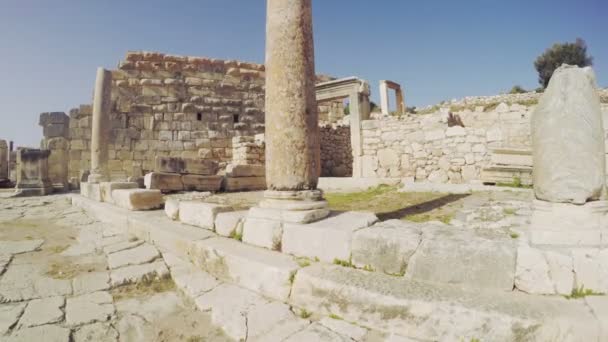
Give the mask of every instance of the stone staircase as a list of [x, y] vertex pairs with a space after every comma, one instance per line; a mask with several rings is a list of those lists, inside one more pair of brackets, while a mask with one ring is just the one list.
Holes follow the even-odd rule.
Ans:
[[[158, 246], [178, 287], [195, 301], [200, 310], [211, 312], [214, 324], [221, 326], [232, 339], [251, 341], [371, 341], [370, 336], [379, 336], [378, 341], [451, 341], [479, 339], [497, 341], [529, 340], [578, 341], [599, 341], [608, 339], [608, 311], [608, 297], [601, 296], [569, 300], [561, 296], [538, 296], [514, 290], [519, 270], [517, 256], [521, 243], [507, 237], [435, 223], [417, 224], [394, 220], [347, 230], [347, 220], [334, 218], [325, 226], [322, 220], [309, 229], [310, 236], [306, 238], [306, 226], [294, 227], [298, 244], [289, 253], [280, 247], [275, 250], [249, 245], [240, 241], [238, 232], [229, 238], [216, 235], [211, 227], [203, 229], [170, 220], [162, 211], [134, 212], [74, 195], [73, 204], [82, 207], [99, 219], [125, 229], [127, 233]], [[215, 213], [216, 219], [228, 213]], [[344, 261], [336, 256], [348, 255]]]
[[491, 158], [490, 165], [482, 169], [481, 174], [481, 179], [484, 184], [511, 184], [516, 183], [527, 186], [532, 185], [532, 153], [530, 149], [507, 148], [499, 148], [491, 151]]

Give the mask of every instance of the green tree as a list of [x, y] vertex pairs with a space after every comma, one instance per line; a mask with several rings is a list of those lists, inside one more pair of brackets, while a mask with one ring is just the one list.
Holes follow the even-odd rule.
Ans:
[[527, 91], [525, 89], [518, 85], [514, 85], [509, 92], [509, 94], [515, 94], [526, 93]]
[[539, 82], [544, 89], [547, 86], [554, 71], [563, 64], [576, 65], [580, 67], [588, 66], [592, 65], [593, 59], [591, 56], [587, 56], [587, 47], [585, 42], [583, 39], [577, 38], [574, 43], [556, 43], [550, 48], [549, 48], [535, 60], [534, 65], [539, 74], [538, 78]]

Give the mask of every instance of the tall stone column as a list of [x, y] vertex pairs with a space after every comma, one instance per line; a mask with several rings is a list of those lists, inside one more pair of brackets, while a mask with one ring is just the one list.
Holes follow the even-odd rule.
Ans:
[[8, 155], [9, 151], [8, 150], [8, 146], [5, 140], [0, 140], [0, 182], [8, 180], [9, 176], [9, 165]]
[[266, 172], [268, 189], [294, 191], [316, 189], [320, 167], [320, 151], [318, 127], [318, 117], [315, 93], [315, 75], [311, 4], [311, 0], [267, 0], [266, 63]]
[[[315, 82], [314, 53], [311, 0], [267, 0], [266, 55], [266, 106], [265, 110], [266, 170], [267, 191], [262, 202], [250, 210], [244, 229], [244, 241], [250, 243], [270, 248], [275, 244], [280, 244], [280, 222], [307, 223], [326, 217], [329, 213], [321, 191], [317, 189], [318, 178], [320, 174], [320, 147]], [[264, 235], [262, 227], [275, 227], [273, 236]]]
[[111, 72], [102, 68], [98, 68], [97, 73], [94, 96], [92, 122], [91, 151], [91, 167], [90, 174], [88, 178], [88, 183], [99, 183], [103, 181], [108, 181], [108, 146], [110, 121], [111, 103], [111, 94], [112, 76]]

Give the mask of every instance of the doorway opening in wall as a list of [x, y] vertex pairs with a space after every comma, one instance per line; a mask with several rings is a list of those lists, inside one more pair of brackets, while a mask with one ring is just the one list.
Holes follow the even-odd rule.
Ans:
[[197, 121], [202, 121], [202, 113], [198, 112], [197, 115]]
[[239, 115], [237, 114], [233, 114], [233, 123], [238, 123], [239, 121]]

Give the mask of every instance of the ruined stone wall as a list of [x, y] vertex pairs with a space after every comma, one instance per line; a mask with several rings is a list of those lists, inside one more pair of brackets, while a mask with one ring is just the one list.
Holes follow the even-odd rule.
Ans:
[[466, 127], [456, 126], [448, 127], [447, 114], [439, 112], [426, 115], [412, 115], [399, 118], [386, 117], [375, 120], [368, 120], [362, 122], [363, 152], [362, 163], [363, 177], [415, 177], [415, 181], [428, 181], [440, 183], [461, 183], [479, 179], [481, 169], [489, 163], [491, 149], [500, 147], [511, 148], [530, 148], [530, 117], [533, 107], [527, 107], [515, 104], [510, 106], [504, 104], [489, 112], [464, 111], [458, 114]]
[[9, 159], [8, 161], [9, 148], [7, 142], [4, 140], [0, 140], [0, 182], [8, 180], [9, 174], [8, 176], [9, 166], [8, 167]]
[[321, 125], [326, 124], [330, 124], [335, 123], [343, 119], [345, 115], [343, 110], [345, 109], [344, 104], [342, 100], [336, 100], [332, 101], [324, 101], [318, 103], [319, 112], [318, 113], [319, 121]]
[[353, 156], [352, 152], [350, 126], [339, 124], [326, 124], [320, 126], [321, 152], [321, 177], [348, 177], [352, 176], [353, 170]]
[[[132, 176], [139, 177], [153, 170], [156, 156], [163, 156], [210, 159], [219, 162], [220, 168], [224, 168], [232, 159], [232, 137], [251, 137], [264, 132], [264, 112], [265, 82], [264, 65], [237, 61], [167, 55], [154, 52], [129, 52], [116, 71], [112, 70], [113, 83], [112, 94], [111, 134], [108, 142], [109, 152], [109, 166], [112, 179], [125, 179]], [[82, 171], [90, 169], [90, 148], [92, 109], [90, 105], [83, 105], [70, 111], [69, 130], [68, 172], [70, 178], [80, 179]], [[316, 81], [324, 82], [333, 78], [321, 74]]]

